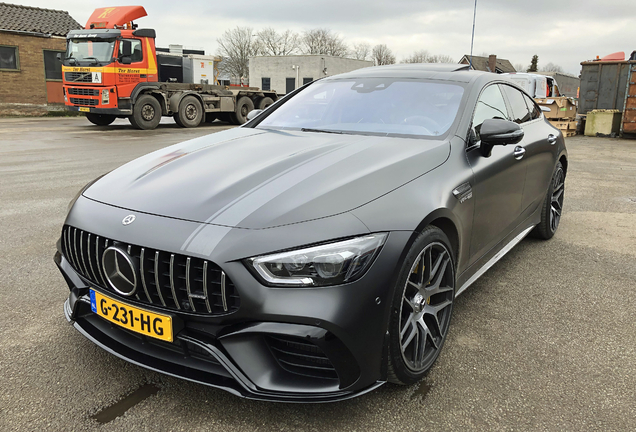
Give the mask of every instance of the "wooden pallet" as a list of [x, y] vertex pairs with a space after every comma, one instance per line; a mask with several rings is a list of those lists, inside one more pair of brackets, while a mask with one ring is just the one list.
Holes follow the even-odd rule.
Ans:
[[566, 137], [571, 137], [576, 135], [576, 131], [574, 130], [561, 130], [565, 138]]

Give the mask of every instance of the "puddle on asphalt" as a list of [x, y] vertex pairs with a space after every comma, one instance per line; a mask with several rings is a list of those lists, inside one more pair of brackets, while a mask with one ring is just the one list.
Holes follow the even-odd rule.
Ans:
[[431, 389], [432, 386], [428, 384], [424, 381], [421, 381], [418, 388], [414, 391], [411, 397], [411, 399], [419, 399], [424, 400], [424, 399], [427, 395]]
[[160, 389], [159, 387], [153, 384], [144, 384], [121, 400], [103, 409], [90, 417], [101, 424], [107, 423], [122, 415], [131, 408], [151, 396], [157, 393]]

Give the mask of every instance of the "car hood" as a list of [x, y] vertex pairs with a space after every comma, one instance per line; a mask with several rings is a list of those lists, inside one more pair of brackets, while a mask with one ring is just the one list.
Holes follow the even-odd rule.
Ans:
[[448, 141], [405, 138], [262, 130], [246, 128], [237, 128], [182, 143], [143, 156], [105, 175], [86, 190], [84, 196], [93, 200], [134, 211], [199, 222], [232, 227], [260, 229], [326, 217], [345, 212], [365, 204], [397, 188], [443, 163], [449, 155], [450, 147]]

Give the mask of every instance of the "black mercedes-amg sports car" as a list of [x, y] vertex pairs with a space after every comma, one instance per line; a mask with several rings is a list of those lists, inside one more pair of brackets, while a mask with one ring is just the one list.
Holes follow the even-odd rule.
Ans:
[[87, 338], [116, 356], [150, 369], [223, 389], [255, 400], [332, 402], [362, 394], [388, 382], [408, 384], [418, 381], [438, 358], [449, 329], [454, 299], [529, 233], [549, 240], [559, 226], [568, 161], [562, 134], [548, 123], [538, 105], [520, 88], [492, 73], [469, 71], [465, 65], [393, 65], [363, 69], [309, 83], [252, 117], [244, 126], [181, 143], [141, 157], [101, 177], [84, 187], [71, 203], [54, 258], [71, 291], [64, 308], [67, 319]]

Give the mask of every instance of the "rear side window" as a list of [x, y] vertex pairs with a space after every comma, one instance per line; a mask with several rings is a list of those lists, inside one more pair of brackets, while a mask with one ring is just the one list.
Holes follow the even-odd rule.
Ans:
[[[131, 59], [131, 63], [139, 62], [143, 61], [143, 54], [141, 40], [133, 39], [127, 39], [131, 44], [131, 52], [132, 50]], [[123, 53], [123, 45], [124, 44], [120, 43], [120, 58]]]
[[524, 98], [529, 109], [531, 113], [531, 118], [532, 120], [537, 119], [541, 117], [541, 111], [540, 109], [534, 101], [528, 96], [524, 94]]
[[473, 129], [478, 140], [479, 138], [479, 132], [483, 122], [488, 119], [499, 119], [508, 120], [509, 117], [503, 97], [498, 85], [490, 85], [482, 92], [477, 103], [473, 119]]
[[510, 106], [512, 110], [511, 120], [519, 124], [524, 123], [532, 119], [532, 115], [526, 104], [523, 93], [516, 89], [510, 86], [506, 85], [502, 85], [503, 92], [505, 93], [508, 99]]

